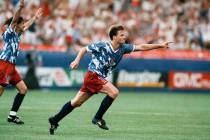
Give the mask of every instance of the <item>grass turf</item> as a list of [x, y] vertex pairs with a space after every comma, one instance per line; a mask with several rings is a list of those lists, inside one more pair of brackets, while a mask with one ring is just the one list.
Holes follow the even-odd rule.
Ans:
[[47, 120], [49, 116], [54, 114], [69, 100], [75, 95], [75, 91], [30, 91], [26, 97], [19, 111], [19, 115], [24, 117], [25, 125], [19, 126], [5, 122], [15, 94], [15, 90], [7, 90], [0, 99], [0, 140], [64, 140], [68, 139], [77, 140], [154, 140], [210, 140], [210, 94], [175, 94], [169, 93], [165, 94], [157, 93], [121, 93], [118, 99], [113, 104], [104, 117], [107, 122], [110, 129], [108, 132], [100, 129], [96, 126], [91, 124], [91, 120], [97, 110], [104, 95], [100, 94], [96, 95], [91, 98], [81, 107], [75, 110], [63, 120], [60, 122], [60, 126], [54, 135], [49, 135], [48, 131], [49, 125]]

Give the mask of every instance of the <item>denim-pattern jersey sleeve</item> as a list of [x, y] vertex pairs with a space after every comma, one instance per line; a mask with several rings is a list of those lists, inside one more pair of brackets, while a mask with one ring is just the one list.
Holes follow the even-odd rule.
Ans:
[[92, 53], [95, 47], [94, 44], [90, 44], [86, 46], [87, 52]]
[[122, 47], [124, 54], [133, 52], [135, 48], [133, 44], [122, 44]]
[[88, 45], [87, 47], [87, 51], [90, 53], [95, 54], [96, 53], [97, 55], [100, 51], [101, 53], [101, 51], [106, 45], [104, 42], [100, 41], [93, 43]]

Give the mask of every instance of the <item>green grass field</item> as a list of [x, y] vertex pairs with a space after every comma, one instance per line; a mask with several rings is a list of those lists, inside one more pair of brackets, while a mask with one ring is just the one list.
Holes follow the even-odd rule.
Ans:
[[75, 95], [75, 91], [30, 91], [26, 97], [18, 114], [24, 119], [25, 124], [21, 126], [7, 123], [6, 119], [15, 94], [16, 94], [14, 90], [7, 90], [0, 99], [0, 140], [78, 140], [210, 140], [210, 94], [181, 94], [163, 93], [165, 94], [157, 93], [121, 93], [118, 99], [113, 104], [104, 117], [110, 128], [109, 132], [100, 129], [96, 126], [91, 124], [91, 120], [99, 106], [104, 96], [102, 93], [94, 96], [90, 99], [81, 107], [75, 110], [62, 121], [60, 122], [60, 126], [54, 135], [49, 135], [48, 131], [49, 125], [47, 120], [49, 116], [57, 112], [63, 105], [67, 101]]

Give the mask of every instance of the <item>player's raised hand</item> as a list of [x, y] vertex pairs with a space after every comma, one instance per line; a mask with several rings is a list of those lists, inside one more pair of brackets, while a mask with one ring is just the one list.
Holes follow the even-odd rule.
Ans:
[[24, 0], [20, 0], [20, 5], [19, 5], [22, 9], [24, 6]]
[[78, 67], [79, 63], [78, 61], [74, 60], [70, 65], [71, 70], [72, 69], [76, 69]]
[[37, 19], [42, 16], [43, 12], [43, 10], [44, 9], [40, 8], [36, 11], [35, 15], [36, 19]]
[[161, 45], [163, 45], [163, 48], [169, 48], [169, 44], [174, 43], [170, 41], [166, 42], [165, 42]]

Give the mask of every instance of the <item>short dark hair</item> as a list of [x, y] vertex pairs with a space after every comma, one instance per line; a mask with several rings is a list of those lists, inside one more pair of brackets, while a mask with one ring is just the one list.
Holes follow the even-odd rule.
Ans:
[[[4, 25], [8, 25], [8, 27], [11, 23], [13, 19], [13, 17], [12, 17], [8, 19], [7, 19], [4, 24]], [[19, 24], [24, 21], [23, 17], [20, 16], [17, 21], [17, 24]]]
[[109, 30], [109, 36], [111, 40], [113, 40], [113, 36], [116, 36], [118, 31], [123, 30], [125, 29], [123, 25], [117, 24], [113, 25], [112, 25]]

